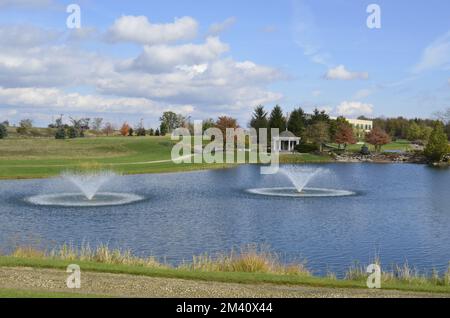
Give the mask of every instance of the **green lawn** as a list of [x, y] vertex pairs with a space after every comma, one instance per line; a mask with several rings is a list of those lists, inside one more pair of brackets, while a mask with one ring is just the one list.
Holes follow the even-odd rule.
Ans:
[[[106, 169], [111, 169], [120, 173], [129, 174], [160, 173], [231, 167], [230, 165], [222, 164], [209, 165], [205, 164], [176, 164], [170, 161], [172, 148], [175, 143], [168, 137], [91, 137], [86, 138], [59, 140], [52, 138], [9, 138], [0, 140], [0, 179], [41, 178], [59, 175], [62, 171], [79, 167], [84, 164], [95, 164]], [[328, 155], [320, 156], [312, 154], [282, 154], [279, 162], [296, 164], [311, 163], [324, 163], [332, 161]], [[410, 146], [409, 142], [400, 140], [383, 147], [383, 150], [408, 150]], [[360, 145], [350, 145], [348, 151], [360, 151]]]
[[[83, 271], [133, 275], [164, 278], [173, 278], [191, 280], [235, 283], [246, 284], [257, 284], [268, 283], [282, 285], [298, 285], [316, 287], [341, 288], [367, 288], [365, 280], [342, 280], [303, 275], [256, 273], [232, 272], [213, 272], [193, 271], [178, 269], [137, 266], [108, 264], [91, 262], [77, 261], [77, 264], [81, 267]], [[27, 267], [65, 270], [73, 261], [69, 261], [54, 259], [42, 259], [18, 258], [6, 256], [0, 257], [0, 267]], [[400, 281], [383, 282], [383, 289], [392, 290], [437, 293], [450, 293], [450, 285], [445, 286], [433, 284], [429, 282], [411, 283]]]
[[[392, 151], [396, 150], [401, 151], [407, 151], [411, 149], [411, 144], [409, 141], [405, 140], [398, 140], [394, 142], [393, 142], [382, 147], [382, 151]], [[361, 149], [362, 145], [354, 144], [356, 145], [349, 145], [347, 148], [348, 151], [355, 152], [359, 152]], [[374, 146], [367, 144], [368, 148], [369, 147], [370, 151], [375, 151]], [[330, 144], [333, 146], [337, 147], [337, 144]]]
[[169, 137], [99, 137], [97, 138], [85, 138], [61, 140], [46, 138], [39, 138], [17, 139], [11, 138], [0, 140], [0, 179], [17, 178], [39, 178], [55, 176], [65, 170], [78, 167], [84, 164], [94, 163], [104, 168], [108, 168], [120, 173], [131, 174], [185, 171], [209, 168], [224, 168], [228, 165], [182, 164], [176, 164], [170, 161], [172, 148], [175, 142], [171, 141]]

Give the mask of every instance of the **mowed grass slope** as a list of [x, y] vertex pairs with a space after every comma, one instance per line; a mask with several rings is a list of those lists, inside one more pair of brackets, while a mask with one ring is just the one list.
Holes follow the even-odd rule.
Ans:
[[[111, 169], [118, 172], [130, 174], [181, 171], [204, 169], [207, 165], [191, 164], [176, 164], [171, 161], [171, 153], [174, 143], [169, 137], [98, 137], [96, 138], [86, 138], [59, 140], [47, 138], [15, 139], [8, 139], [0, 140], [0, 179], [17, 178], [38, 178], [55, 176], [66, 170], [88, 163], [96, 164], [103, 168]], [[210, 165], [209, 168], [217, 168], [225, 165]]]

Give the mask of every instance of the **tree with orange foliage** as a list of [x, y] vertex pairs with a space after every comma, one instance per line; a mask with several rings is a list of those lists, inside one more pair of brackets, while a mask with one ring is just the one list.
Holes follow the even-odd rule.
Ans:
[[340, 149], [341, 145], [344, 145], [344, 149], [346, 149], [348, 144], [352, 144], [350, 145], [356, 144], [357, 141], [354, 134], [353, 128], [348, 124], [343, 123], [339, 123], [335, 137], [335, 141], [339, 146]]
[[366, 142], [367, 142], [375, 147], [375, 151], [377, 152], [381, 152], [381, 148], [382, 146], [390, 143], [391, 141], [391, 137], [382, 129], [378, 127], [375, 127], [372, 131], [367, 134], [366, 135]]
[[224, 143], [226, 143], [227, 137], [226, 130], [229, 129], [235, 129], [239, 128], [239, 126], [237, 120], [237, 119], [230, 117], [224, 116], [220, 116], [222, 117], [219, 117], [214, 126], [222, 131]]
[[127, 122], [124, 122], [120, 130], [121, 135], [123, 136], [127, 136], [129, 135], [130, 127]]

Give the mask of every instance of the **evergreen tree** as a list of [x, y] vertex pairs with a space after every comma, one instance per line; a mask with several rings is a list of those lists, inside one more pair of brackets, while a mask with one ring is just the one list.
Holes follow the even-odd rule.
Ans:
[[8, 135], [7, 129], [5, 125], [4, 124], [0, 124], [0, 139], [6, 138]]
[[290, 115], [290, 117], [288, 123], [288, 130], [298, 137], [303, 137], [306, 127], [306, 119], [305, 114], [302, 108], [298, 108], [293, 111]]
[[268, 128], [268, 118], [267, 120], [268, 113], [265, 111], [264, 106], [260, 105], [255, 108], [250, 122], [250, 126], [258, 131], [262, 128]]
[[286, 121], [284, 117], [283, 112], [280, 106], [278, 104], [272, 111], [269, 120], [269, 128], [272, 129], [277, 128], [282, 132], [286, 130]]
[[61, 127], [59, 128], [58, 128], [55, 134], [55, 139], [65, 139], [66, 137], [66, 132], [64, 128], [65, 127]]

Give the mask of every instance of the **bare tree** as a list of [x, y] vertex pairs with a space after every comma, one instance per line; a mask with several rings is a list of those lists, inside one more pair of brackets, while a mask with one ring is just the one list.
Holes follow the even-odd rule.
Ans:
[[115, 129], [113, 124], [109, 122], [106, 122], [104, 126], [102, 131], [103, 131], [104, 134], [106, 134], [106, 136], [110, 136], [108, 135], [113, 134]]
[[94, 131], [99, 132], [101, 129], [103, 121], [103, 118], [94, 118], [92, 123], [91, 127]]

